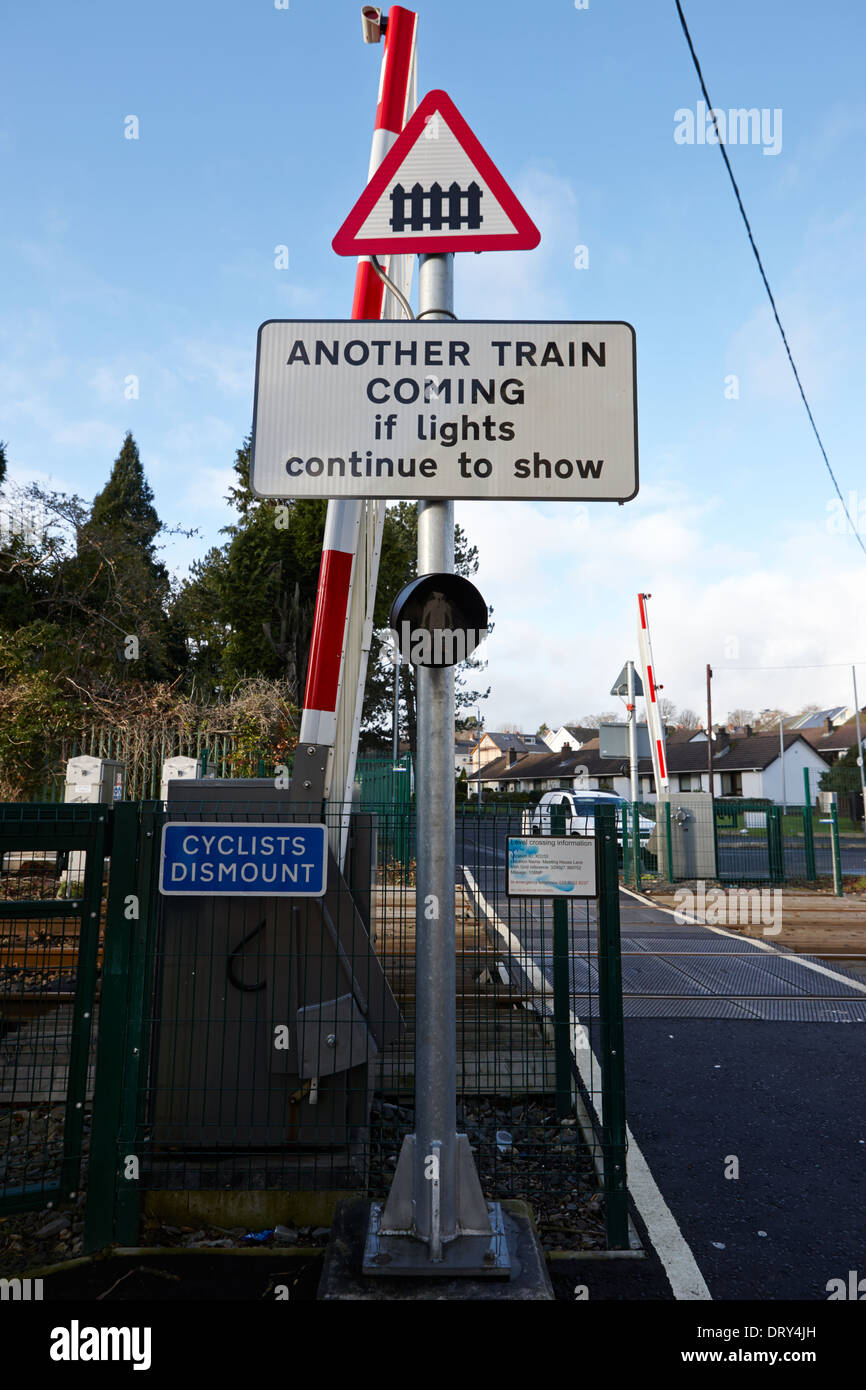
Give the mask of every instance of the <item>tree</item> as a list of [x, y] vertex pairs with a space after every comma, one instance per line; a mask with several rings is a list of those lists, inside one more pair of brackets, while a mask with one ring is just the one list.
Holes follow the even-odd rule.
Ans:
[[621, 722], [621, 715], [615, 711], [606, 711], [599, 714], [584, 715], [578, 719], [573, 719], [567, 722], [569, 726], [581, 728], [598, 729], [601, 723]]
[[305, 679], [312, 630], [327, 504], [321, 500], [280, 502], [255, 498], [250, 485], [250, 437], [237, 449], [234, 464], [235, 479], [226, 498], [238, 513], [238, 520], [222, 529], [230, 539], [194, 565], [176, 600], [175, 613], [186, 631], [188, 670], [201, 689], [228, 686], [245, 677], [262, 676], [287, 679], [299, 699]]
[[764, 733], [778, 731], [780, 717], [784, 725], [791, 717], [786, 711], [779, 709], [767, 709], [760, 712], [754, 720], [753, 727], [755, 731]]
[[696, 712], [687, 708], [680, 711], [677, 719], [677, 723], [680, 728], [691, 730], [696, 730], [702, 728], [702, 721]]
[[[856, 741], [831, 768], [820, 776], [819, 785], [821, 791], [835, 791], [841, 795], [854, 791], [859, 792], [861, 788]], [[858, 809], [858, 818], [863, 812]]]
[[748, 709], [742, 709], [738, 708], [728, 712], [727, 719], [728, 726], [735, 728], [744, 728], [748, 726], [754, 727], [755, 723], [755, 716], [754, 712]]
[[665, 726], [677, 724], [677, 708], [674, 702], [667, 697], [661, 696], [657, 702], [658, 710], [661, 721]]
[[57, 569], [52, 605], [61, 621], [64, 614], [71, 625], [78, 669], [89, 680], [125, 681], [175, 678], [184, 658], [183, 648], [168, 613], [171, 590], [168, 572], [157, 556], [156, 540], [165, 528], [158, 517], [133, 435], [128, 431], [105, 486], [96, 496], [89, 511], [75, 506], [76, 499], [51, 497], [50, 505], [56, 516], [62, 517], [73, 530], [75, 551]]
[[134, 440], [127, 434], [105, 487], [89, 507], [81, 498], [31, 484], [15, 490], [15, 532], [0, 558], [0, 586], [6, 624], [14, 626], [17, 647], [43, 670], [93, 684], [110, 685], [138, 680], [175, 678], [184, 658], [183, 646], [167, 612], [171, 586], [166, 569], [156, 556], [157, 538], [164, 528], [157, 515]]

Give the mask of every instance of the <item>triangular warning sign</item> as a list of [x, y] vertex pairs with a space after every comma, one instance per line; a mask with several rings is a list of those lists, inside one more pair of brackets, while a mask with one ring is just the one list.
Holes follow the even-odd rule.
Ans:
[[351, 256], [401, 252], [428, 252], [532, 249], [540, 242], [540, 233], [445, 91], [431, 91], [424, 98], [332, 241], [337, 254]]

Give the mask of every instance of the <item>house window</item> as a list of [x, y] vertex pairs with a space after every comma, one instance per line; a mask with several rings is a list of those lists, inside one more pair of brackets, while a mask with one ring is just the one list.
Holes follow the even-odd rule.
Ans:
[[701, 780], [699, 775], [695, 774], [685, 774], [680, 776], [679, 781], [679, 788], [681, 792], [697, 791], [701, 791]]
[[608, 792], [613, 792], [614, 788], [613, 783], [613, 777], [605, 777], [603, 776], [598, 778], [598, 790]]
[[650, 776], [646, 775], [640, 777], [639, 781], [640, 785], [640, 791], [641, 795], [652, 795], [654, 791], [653, 778]]
[[559, 780], [558, 789], [563, 790], [569, 790], [571, 787], [571, 779], [567, 778], [563, 778]]
[[739, 772], [723, 772], [721, 776], [722, 792], [722, 796], [742, 796], [742, 774]]

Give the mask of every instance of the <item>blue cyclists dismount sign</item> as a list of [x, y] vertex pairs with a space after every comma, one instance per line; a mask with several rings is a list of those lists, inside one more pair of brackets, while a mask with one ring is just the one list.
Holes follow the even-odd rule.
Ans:
[[175, 822], [164, 824], [159, 888], [164, 895], [209, 896], [278, 896], [321, 897], [327, 888], [327, 833], [323, 824]]

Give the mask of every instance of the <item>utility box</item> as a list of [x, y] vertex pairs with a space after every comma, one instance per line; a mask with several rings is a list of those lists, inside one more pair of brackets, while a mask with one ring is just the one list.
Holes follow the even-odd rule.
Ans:
[[[368, 1068], [380, 1051], [399, 1036], [403, 1022], [373, 945], [372, 909], [376, 844], [374, 815], [355, 813], [350, 832], [349, 885], [329, 854], [327, 888], [323, 898], [279, 896], [162, 896], [155, 960], [156, 990], [149, 1122], [155, 1151], [196, 1151], [199, 1156], [253, 1150], [260, 1155], [285, 1149], [325, 1154], [343, 1150], [346, 1155], [364, 1153], [371, 1095]], [[167, 783], [166, 822], [302, 823], [315, 819], [269, 779], [170, 779]]]
[[168, 793], [168, 782], [175, 780], [182, 780], [187, 781], [201, 778], [201, 759], [184, 756], [175, 756], [164, 761], [162, 765], [160, 799], [166, 804]]
[[[123, 799], [125, 766], [122, 762], [109, 760], [87, 755], [81, 755], [67, 760], [66, 770], [64, 802], [76, 804], [110, 804]], [[84, 880], [86, 861], [86, 851], [73, 850], [68, 853], [60, 881], [64, 886], [66, 897], [78, 892]]]
[[110, 804], [114, 801], [123, 799], [125, 767], [123, 763], [82, 754], [68, 760], [66, 769], [64, 802], [79, 804]]
[[[671, 844], [674, 879], [695, 879], [714, 880], [717, 876], [713, 805], [713, 799], [707, 792], [671, 794]], [[666, 873], [665, 862], [662, 858], [659, 865]], [[657, 807], [663, 817], [662, 805], [657, 802]]]

